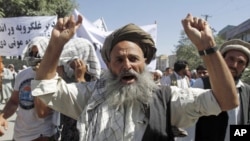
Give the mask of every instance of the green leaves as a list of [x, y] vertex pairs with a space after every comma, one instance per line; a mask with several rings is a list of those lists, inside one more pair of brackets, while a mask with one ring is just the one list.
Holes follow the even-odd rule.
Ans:
[[0, 0], [0, 6], [1, 4], [0, 13], [0, 17], [10, 17], [29, 16], [45, 16], [58, 15], [58, 17], [63, 17], [70, 14], [73, 10], [73, 9], [77, 7], [75, 0]]

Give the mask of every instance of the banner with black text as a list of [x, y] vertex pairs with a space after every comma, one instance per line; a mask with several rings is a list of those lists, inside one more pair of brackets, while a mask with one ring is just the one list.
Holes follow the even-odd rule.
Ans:
[[30, 17], [22, 17], [4, 18], [0, 18], [0, 56], [15, 56], [22, 55], [22, 52], [25, 47], [30, 41], [33, 38], [37, 36], [45, 36], [50, 37], [51, 33], [52, 30], [55, 25], [57, 20], [57, 16], [32, 16]]

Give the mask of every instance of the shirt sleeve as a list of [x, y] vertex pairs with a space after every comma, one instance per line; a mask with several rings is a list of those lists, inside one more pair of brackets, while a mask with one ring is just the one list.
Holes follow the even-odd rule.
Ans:
[[171, 100], [171, 124], [174, 126], [183, 128], [188, 127], [195, 123], [198, 119], [199, 117], [203, 116], [214, 115], [218, 115], [221, 111], [221, 109], [215, 98], [212, 93], [212, 90], [209, 89], [207, 90], [196, 88], [181, 89], [174, 86], [171, 86], [172, 99]]
[[88, 100], [90, 96], [91, 86], [90, 86], [86, 83], [87, 84], [81, 83], [72, 83], [68, 84], [60, 77], [56, 76], [56, 77], [50, 80], [32, 80], [31, 83], [32, 94], [33, 96], [37, 96], [46, 104], [53, 109], [57, 111], [75, 119], [79, 117], [87, 103]]

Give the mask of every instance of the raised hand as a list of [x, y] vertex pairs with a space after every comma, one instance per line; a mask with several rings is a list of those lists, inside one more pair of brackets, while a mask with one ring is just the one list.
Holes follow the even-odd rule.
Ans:
[[188, 14], [185, 19], [182, 20], [182, 24], [185, 32], [189, 38], [192, 42], [196, 46], [198, 50], [203, 50], [210, 47], [214, 47], [216, 44], [213, 37], [212, 31], [210, 27], [207, 22], [203, 19], [195, 17], [194, 17], [190, 14]]
[[76, 82], [85, 82], [85, 80], [84, 76], [87, 70], [86, 64], [80, 59], [75, 59], [70, 63], [70, 67], [74, 70], [75, 74], [75, 78]]
[[59, 18], [56, 25], [52, 31], [51, 38], [49, 42], [49, 44], [44, 55], [39, 68], [36, 72], [36, 79], [38, 80], [45, 79], [49, 79], [53, 77], [56, 73], [56, 69], [58, 64], [59, 58], [65, 44], [73, 37], [76, 32], [76, 31], [80, 26], [82, 22], [82, 16], [78, 15], [78, 18], [76, 22], [73, 16], [61, 18]]
[[59, 18], [56, 25], [52, 31], [52, 34], [50, 42], [53, 42], [51, 43], [56, 44], [63, 45], [71, 39], [76, 32], [76, 31], [80, 26], [82, 22], [82, 16], [78, 15], [77, 21], [75, 21], [74, 16], [67, 17], [61, 18]]

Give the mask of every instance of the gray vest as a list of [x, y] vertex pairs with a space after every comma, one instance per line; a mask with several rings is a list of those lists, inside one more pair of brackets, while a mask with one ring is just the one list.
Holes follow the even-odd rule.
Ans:
[[173, 134], [170, 119], [170, 107], [171, 95], [171, 91], [170, 87], [166, 86], [161, 86], [160, 85], [161, 89], [155, 93], [155, 96], [153, 96], [153, 99], [149, 105], [150, 106], [146, 106], [145, 104], [146, 115], [149, 119], [149, 123], [144, 134], [142, 141], [173, 141]]

